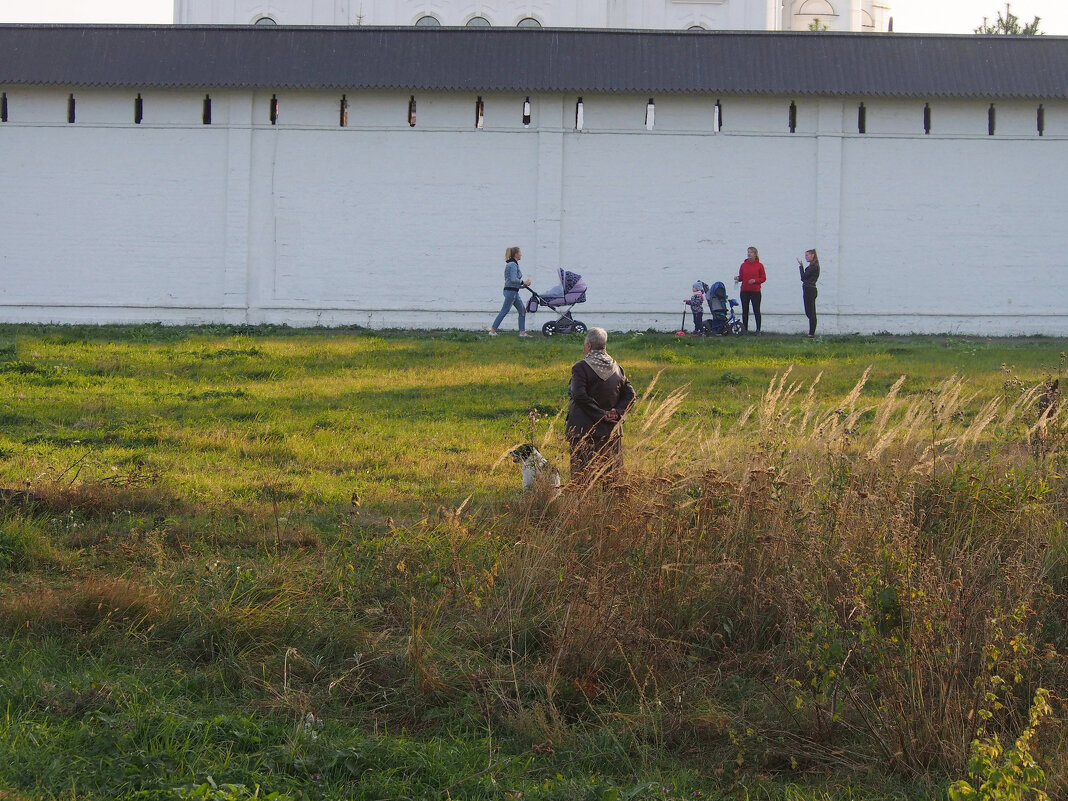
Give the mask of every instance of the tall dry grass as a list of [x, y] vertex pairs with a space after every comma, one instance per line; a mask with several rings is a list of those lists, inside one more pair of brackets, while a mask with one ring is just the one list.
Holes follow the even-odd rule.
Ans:
[[847, 395], [830, 405], [819, 393], [819, 378], [805, 387], [785, 372], [734, 425], [672, 422], [683, 394], [648, 392], [628, 435], [627, 475], [571, 488], [553, 502], [532, 497], [515, 520], [517, 545], [503, 556], [494, 601], [483, 605], [491, 623], [510, 632], [537, 630], [541, 650], [523, 655], [521, 668], [543, 689], [536, 716], [545, 731], [560, 734], [572, 720], [622, 705], [633, 711], [619, 719], [658, 741], [734, 748], [739, 760], [791, 767], [882, 764], [904, 775], [963, 770], [971, 741], [981, 733], [1010, 733], [1026, 722], [1027, 705], [1037, 686], [1064, 681], [1066, 555], [1062, 518], [1068, 494], [1060, 477], [1068, 419], [1046, 385], [1024, 389], [1007, 382], [1004, 395], [979, 405], [963, 380], [951, 377], [932, 391], [908, 395], [904, 376], [880, 398], [865, 393], [867, 372]]

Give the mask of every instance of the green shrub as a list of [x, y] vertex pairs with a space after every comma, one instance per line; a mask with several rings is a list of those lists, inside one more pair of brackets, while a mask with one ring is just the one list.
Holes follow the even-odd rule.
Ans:
[[1031, 742], [1041, 721], [1051, 714], [1048, 691], [1040, 688], [1036, 693], [1030, 712], [1029, 723], [1010, 749], [1005, 750], [996, 734], [988, 738], [976, 739], [972, 744], [972, 753], [969, 762], [969, 771], [975, 782], [960, 780], [951, 785], [948, 792], [951, 801], [1048, 801], [1048, 796], [1044, 790], [1046, 779], [1045, 774], [1031, 753]]

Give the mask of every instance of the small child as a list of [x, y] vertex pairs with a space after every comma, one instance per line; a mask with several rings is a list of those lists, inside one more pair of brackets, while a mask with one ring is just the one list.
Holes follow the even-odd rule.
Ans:
[[702, 283], [699, 281], [694, 283], [692, 287], [693, 295], [687, 300], [682, 301], [686, 304], [690, 306], [694, 323], [694, 331], [695, 335], [701, 333], [703, 329], [703, 310], [705, 299]]

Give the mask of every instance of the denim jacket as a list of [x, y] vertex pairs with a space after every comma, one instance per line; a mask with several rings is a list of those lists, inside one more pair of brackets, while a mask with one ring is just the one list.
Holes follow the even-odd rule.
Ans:
[[522, 284], [522, 274], [517, 261], [513, 260], [506, 263], [504, 277], [504, 290], [518, 290]]

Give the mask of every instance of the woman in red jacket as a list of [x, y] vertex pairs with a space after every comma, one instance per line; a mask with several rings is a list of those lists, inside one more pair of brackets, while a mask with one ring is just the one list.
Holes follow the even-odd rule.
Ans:
[[738, 274], [735, 278], [735, 282], [740, 284], [740, 291], [743, 316], [743, 330], [749, 332], [749, 311], [752, 304], [755, 319], [756, 333], [761, 331], [761, 314], [760, 310], [761, 292], [761, 286], [766, 280], [765, 268], [759, 260], [758, 250], [751, 246], [747, 250], [747, 258], [741, 265]]

